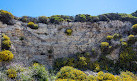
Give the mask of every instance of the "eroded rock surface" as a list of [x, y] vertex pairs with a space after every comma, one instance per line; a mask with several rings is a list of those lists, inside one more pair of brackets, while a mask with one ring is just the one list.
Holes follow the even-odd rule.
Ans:
[[[130, 29], [132, 25], [130, 22], [124, 22], [117, 20], [113, 21], [108, 21], [110, 22], [102, 21], [94, 23], [79, 23], [81, 22], [65, 23], [65, 22], [59, 25], [49, 24], [50, 25], [39, 23], [38, 26], [39, 24], [39, 29], [37, 30], [31, 29], [26, 26], [26, 23], [23, 23], [17, 20], [15, 25], [5, 25], [1, 23], [0, 24], [0, 30], [4, 33], [8, 35], [11, 39], [13, 45], [11, 49], [12, 50], [13, 50], [15, 54], [14, 55], [16, 59], [12, 61], [19, 62], [21, 62], [25, 64], [29, 64], [34, 61], [37, 61], [43, 64], [49, 64], [49, 60], [53, 58], [57, 58], [64, 57], [68, 56], [70, 54], [74, 54], [78, 52], [86, 51], [87, 50], [91, 50], [91, 47], [95, 47], [108, 35], [112, 35], [115, 33], [123, 34], [124, 36], [124, 32], [128, 32]], [[67, 28], [71, 28], [73, 31], [72, 35], [70, 36], [68, 36], [64, 33]], [[49, 53], [48, 50], [52, 50], [52, 53]], [[20, 40], [21, 37], [25, 38], [23, 39], [25, 40]]]

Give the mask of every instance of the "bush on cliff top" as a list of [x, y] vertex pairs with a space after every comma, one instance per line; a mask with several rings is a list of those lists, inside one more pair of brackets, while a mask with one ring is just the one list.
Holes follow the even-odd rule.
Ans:
[[58, 24], [64, 21], [64, 19], [60, 17], [59, 18], [56, 14], [55, 16], [51, 16], [50, 19], [50, 23], [57, 24]]
[[40, 16], [38, 19], [39, 24], [40, 23], [44, 23], [47, 24], [48, 22], [48, 17], [44, 16]]
[[13, 25], [14, 24], [12, 20], [14, 19], [14, 17], [10, 12], [2, 10], [0, 10], [0, 21], [1, 21], [6, 24], [11, 25]]

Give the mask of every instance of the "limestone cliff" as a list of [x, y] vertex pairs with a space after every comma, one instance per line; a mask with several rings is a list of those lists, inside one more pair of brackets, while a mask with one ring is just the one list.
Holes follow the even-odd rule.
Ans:
[[[63, 23], [58, 25], [52, 24], [44, 24], [40, 23], [38, 24], [39, 28], [40, 29], [35, 30], [28, 27], [27, 28], [27, 23], [19, 22], [21, 21], [16, 21], [16, 24], [12, 25], [8, 25], [0, 23], [0, 30], [1, 32], [6, 34], [10, 37], [12, 42], [12, 46], [10, 50], [14, 53], [15, 59], [12, 61], [15, 62], [22, 63], [26, 65], [31, 64], [31, 62], [36, 61], [41, 62], [39, 63], [50, 65], [53, 59], [59, 58], [61, 57], [65, 57], [71, 54], [74, 54], [78, 52], [88, 51], [92, 49], [90, 48], [97, 48], [99, 43], [108, 35], [113, 35], [114, 33], [118, 33], [124, 35], [122, 36], [127, 36], [127, 32], [128, 32], [132, 25], [131, 23], [127, 21], [123, 22], [123, 21], [116, 20], [114, 21], [103, 21], [92, 23], [84, 22], [86, 23], [76, 22], [69, 22], [71, 23], [65, 22]], [[73, 31], [72, 35], [70, 36], [68, 36], [64, 33], [67, 28], [71, 28]], [[20, 40], [20, 39], [22, 36], [24, 40]], [[49, 51], [52, 51], [50, 54]]]

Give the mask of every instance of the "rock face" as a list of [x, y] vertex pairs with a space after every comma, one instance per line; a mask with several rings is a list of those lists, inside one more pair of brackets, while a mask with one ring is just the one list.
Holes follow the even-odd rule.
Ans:
[[1, 41], [2, 39], [1, 40], [2, 36], [1, 38], [2, 33], [1, 35], [1, 29], [0, 32], [0, 52], [1, 50]]
[[[109, 22], [102, 21], [94, 23], [84, 23], [78, 22], [68, 23], [64, 22], [64, 23], [58, 25], [50, 24], [49, 25], [40, 23], [37, 25], [39, 25], [39, 29], [38, 30], [34, 30], [27, 27], [26, 24], [19, 21], [18, 22], [17, 20], [15, 25], [5, 25], [0, 23], [0, 30], [4, 33], [8, 35], [11, 39], [13, 45], [11, 49], [11, 50], [15, 52], [14, 56], [15, 56], [16, 59], [12, 61], [17, 62], [21, 62], [25, 64], [25, 65], [29, 64], [34, 61], [35, 61], [39, 62], [43, 64], [52, 65], [52, 59], [55, 58], [65, 57], [71, 54], [74, 54], [78, 52], [87, 51], [92, 49], [90, 48], [96, 47], [98, 43], [100, 43], [102, 39], [103, 39], [108, 35], [112, 35], [115, 33], [123, 34], [124, 36], [124, 32], [128, 32], [130, 28], [133, 25], [129, 22], [124, 22], [117, 20], [113, 21], [109, 21]], [[64, 33], [67, 28], [71, 28], [73, 31], [72, 35], [70, 36], [68, 36]], [[24, 40], [20, 40], [21, 36]]]

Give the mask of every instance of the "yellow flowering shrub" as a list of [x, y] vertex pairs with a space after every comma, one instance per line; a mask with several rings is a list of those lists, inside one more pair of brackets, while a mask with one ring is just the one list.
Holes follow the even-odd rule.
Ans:
[[14, 15], [13, 17], [12, 13], [9, 12], [4, 10], [0, 10], [2, 11], [0, 12], [2, 16], [9, 16], [13, 19], [14, 19]]
[[137, 30], [137, 24], [136, 24], [132, 26], [132, 30], [136, 32]]
[[4, 40], [10, 40], [10, 39], [7, 35], [3, 34], [2, 36]]
[[70, 36], [72, 34], [73, 30], [71, 29], [66, 29], [66, 32], [65, 33]]
[[101, 47], [108, 47], [109, 45], [109, 43], [107, 42], [101, 42]]
[[29, 26], [33, 26], [35, 24], [33, 22], [29, 22], [28, 25]]
[[6, 49], [7, 50], [11, 47], [11, 43], [10, 39], [7, 35], [3, 34], [2, 35], [2, 39], [3, 37], [2, 44], [2, 49]]
[[133, 39], [134, 37], [134, 35], [129, 35], [128, 37], [129, 39]]
[[110, 80], [115, 81], [115, 76], [113, 74], [109, 73], [105, 73], [103, 79], [106, 80]]
[[76, 80], [68, 79], [58, 79], [56, 80], [54, 81], [74, 81]]
[[65, 66], [61, 68], [61, 69], [57, 74], [57, 79], [71, 79], [81, 81], [85, 80], [87, 77], [87, 75], [83, 72], [72, 67], [69, 66]]
[[122, 46], [127, 46], [129, 45], [125, 42], [121, 42]]
[[1, 51], [0, 54], [0, 60], [5, 61], [12, 60], [14, 56], [11, 51], [7, 50], [3, 50], [5, 51]]
[[105, 80], [110, 81], [108, 80], [112, 81], [116, 81], [116, 79], [114, 75], [109, 73], [105, 73], [101, 71], [99, 73], [98, 71], [97, 77], [96, 75], [97, 81], [103, 81]]
[[3, 47], [7, 48], [10, 48], [11, 46], [11, 41], [9, 40], [6, 40], [2, 41], [2, 47], [5, 48]]
[[9, 12], [4, 10], [0, 10], [0, 21], [1, 21], [5, 24], [12, 25], [16, 23], [13, 22], [14, 16]]
[[132, 73], [133, 72], [125, 71], [127, 72], [122, 72], [120, 73], [121, 81], [137, 81], [137, 76]]
[[33, 23], [34, 22], [30, 22], [26, 25], [32, 29], [38, 29], [38, 25]]
[[33, 66], [38, 66], [40, 64], [38, 63], [34, 63]]
[[115, 39], [121, 38], [120, 37], [120, 35], [116, 33], [113, 35], [114, 40]]
[[14, 78], [18, 75], [17, 74], [16, 70], [12, 69], [8, 69], [7, 73], [8, 71], [8, 77], [10, 78]]
[[105, 38], [108, 40], [114, 39], [113, 38], [113, 36], [109, 35]]

